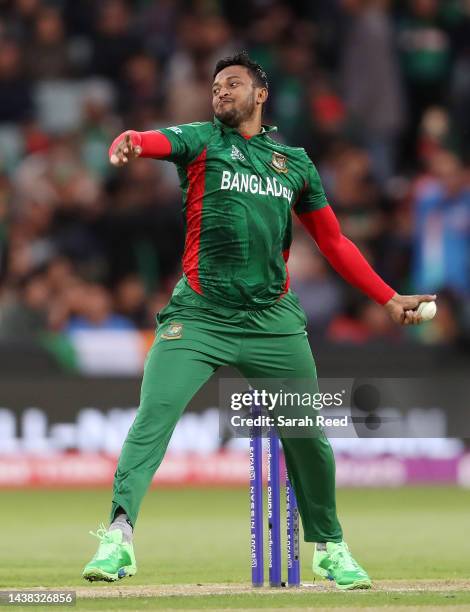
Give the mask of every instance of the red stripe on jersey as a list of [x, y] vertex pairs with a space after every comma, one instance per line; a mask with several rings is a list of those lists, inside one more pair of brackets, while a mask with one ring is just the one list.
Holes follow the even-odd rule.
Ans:
[[[282, 294], [280, 295], [278, 299], [281, 299], [288, 291], [290, 287], [290, 277], [287, 263], [289, 258], [290, 249], [285, 249], [282, 253], [285, 264], [286, 278]], [[298, 195], [294, 204], [292, 208], [295, 210], [295, 206], [299, 201], [307, 186], [306, 180], [303, 187], [301, 191]]]
[[201, 227], [202, 219], [203, 199], [205, 188], [206, 152], [206, 147], [200, 154], [188, 167], [187, 171], [188, 183], [186, 206], [186, 232], [185, 245], [183, 257], [183, 270], [192, 289], [198, 293], [202, 294], [199, 277], [199, 258]]
[[284, 296], [288, 291], [290, 286], [290, 277], [287, 262], [288, 262], [290, 250], [288, 249], [284, 251], [283, 252], [283, 257], [285, 262], [286, 278], [286, 279], [283, 292], [280, 297]]

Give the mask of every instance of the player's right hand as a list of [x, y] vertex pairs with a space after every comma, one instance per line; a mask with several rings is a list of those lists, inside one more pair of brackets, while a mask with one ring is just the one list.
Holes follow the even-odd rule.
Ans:
[[435, 295], [400, 295], [396, 293], [384, 306], [389, 313], [393, 321], [401, 325], [415, 325], [419, 324], [423, 321], [417, 311], [419, 304], [423, 302], [428, 302], [435, 301], [437, 296]]
[[117, 137], [113, 142], [109, 150], [109, 159], [111, 164], [117, 167], [120, 167], [126, 164], [132, 159], [138, 158], [142, 153], [140, 133], [132, 130], [128, 130]]

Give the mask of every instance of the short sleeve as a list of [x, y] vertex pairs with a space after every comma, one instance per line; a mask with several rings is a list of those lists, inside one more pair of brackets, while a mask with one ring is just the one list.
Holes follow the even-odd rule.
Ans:
[[208, 132], [207, 128], [208, 124], [201, 122], [193, 122], [195, 123], [186, 124], [159, 129], [158, 131], [166, 136], [170, 142], [172, 149], [170, 154], [166, 159], [174, 162], [180, 165], [185, 166], [195, 159], [202, 151], [207, 141]]
[[314, 211], [329, 205], [317, 170], [309, 158], [307, 158], [307, 171], [305, 179], [305, 187], [300, 197], [294, 207], [294, 210], [297, 215]]

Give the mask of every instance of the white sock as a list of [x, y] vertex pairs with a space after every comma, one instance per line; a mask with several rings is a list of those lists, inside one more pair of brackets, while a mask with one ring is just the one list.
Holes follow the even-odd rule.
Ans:
[[122, 513], [117, 515], [114, 520], [109, 527], [108, 531], [111, 531], [117, 529], [121, 530], [123, 537], [123, 541], [127, 543], [132, 542], [133, 534], [133, 529], [131, 524], [126, 513]]

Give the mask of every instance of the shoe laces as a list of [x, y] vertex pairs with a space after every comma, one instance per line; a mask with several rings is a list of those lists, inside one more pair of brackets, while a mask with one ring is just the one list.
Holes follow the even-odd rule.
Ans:
[[343, 570], [350, 571], [362, 570], [358, 564], [351, 555], [351, 554], [346, 543], [343, 542], [337, 545], [334, 549], [329, 555], [332, 562], [336, 567], [341, 566]]
[[89, 533], [100, 540], [100, 544], [97, 552], [94, 558], [96, 560], [100, 560], [108, 558], [110, 555], [115, 554], [118, 549], [119, 544], [114, 541], [113, 540], [111, 535], [104, 524], [102, 522], [96, 532], [89, 531]]

